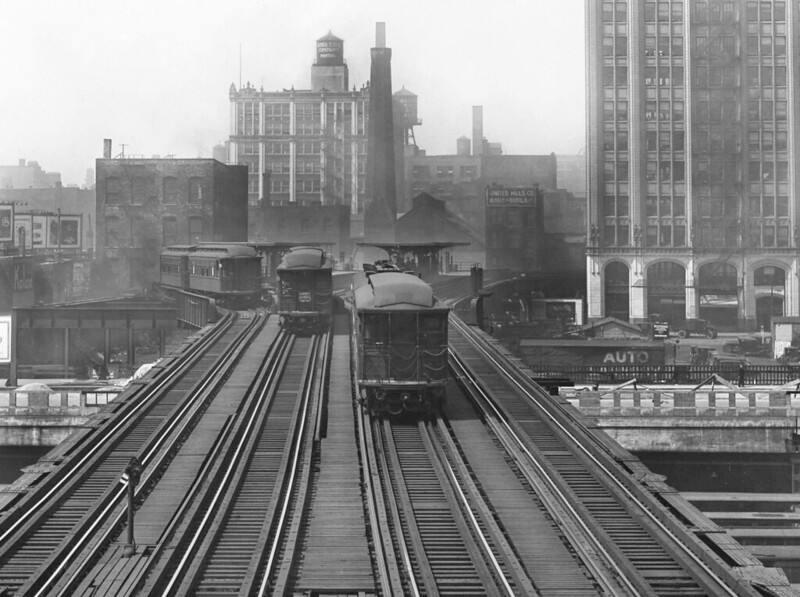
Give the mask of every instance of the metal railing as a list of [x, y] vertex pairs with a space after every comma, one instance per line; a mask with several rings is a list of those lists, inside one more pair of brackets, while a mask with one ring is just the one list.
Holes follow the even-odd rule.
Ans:
[[702, 384], [715, 374], [735, 385], [741, 386], [756, 385], [783, 385], [800, 379], [800, 367], [783, 365], [747, 365], [737, 366], [687, 365], [682, 364], [672, 365], [591, 365], [587, 366], [575, 365], [539, 365], [528, 363], [526, 365], [538, 379], [551, 377], [568, 378], [574, 383], [597, 384], [620, 384], [633, 379], [642, 384]]

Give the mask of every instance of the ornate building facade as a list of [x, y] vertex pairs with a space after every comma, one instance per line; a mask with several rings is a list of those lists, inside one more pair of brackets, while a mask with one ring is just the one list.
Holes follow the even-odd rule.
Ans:
[[756, 2], [743, 0], [601, 1], [587, 0], [587, 170], [588, 192], [587, 235], [588, 316], [591, 320], [611, 316], [637, 323], [655, 316], [672, 321], [699, 316], [725, 330], [769, 330], [772, 317], [800, 315], [798, 276], [800, 257], [797, 166], [798, 73], [796, 39], [799, 11], [796, 3], [774, 0]]

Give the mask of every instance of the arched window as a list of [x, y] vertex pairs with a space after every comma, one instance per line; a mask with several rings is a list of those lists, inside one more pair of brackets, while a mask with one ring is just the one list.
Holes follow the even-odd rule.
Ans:
[[648, 316], [652, 317], [657, 316], [660, 320], [672, 323], [685, 320], [686, 269], [681, 265], [673, 262], [665, 261], [652, 264], [647, 269], [647, 294]]
[[738, 274], [736, 266], [723, 262], [706, 263], [698, 269], [697, 281], [699, 308], [699, 317], [707, 320], [713, 325], [722, 329], [736, 329], [738, 314]]
[[756, 324], [759, 329], [771, 330], [772, 318], [783, 316], [785, 308], [785, 287], [786, 271], [781, 267], [769, 265], [757, 268], [754, 272], [754, 283], [756, 299]]

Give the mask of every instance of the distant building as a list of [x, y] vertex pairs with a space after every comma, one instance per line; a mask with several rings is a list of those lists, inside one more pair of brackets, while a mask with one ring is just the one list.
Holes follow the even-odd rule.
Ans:
[[557, 155], [557, 167], [558, 187], [567, 191], [577, 198], [585, 201], [586, 197], [586, 155], [582, 153], [575, 155]]
[[145, 288], [158, 279], [160, 250], [166, 246], [210, 241], [217, 242], [239, 242], [247, 240], [247, 169], [241, 166], [228, 166], [212, 159], [96, 159], [97, 224], [96, 241], [98, 261], [94, 272], [97, 284], [112, 292]]
[[346, 262], [352, 250], [349, 209], [345, 206], [337, 205], [312, 207], [301, 205], [275, 205], [264, 207], [260, 212], [261, 221], [259, 228], [263, 233], [263, 237], [249, 238], [254, 242], [305, 244], [322, 246], [337, 264]]
[[53, 187], [21, 189], [0, 189], [0, 203], [14, 206], [15, 220], [22, 218], [31, 224], [22, 224], [24, 232], [20, 233], [19, 225], [15, 227], [15, 246], [25, 245], [27, 250], [53, 250], [58, 248], [57, 236], [53, 237], [55, 242], [50, 242], [48, 219], [58, 223], [59, 211], [63, 218], [63, 224], [70, 227], [74, 225], [66, 223], [79, 220], [77, 227], [80, 237], [74, 242], [61, 244], [64, 252], [81, 252], [93, 250], [96, 224], [95, 189], [80, 189], [76, 187], [62, 187], [60, 183]]
[[56, 183], [61, 183], [61, 173], [44, 171], [36, 161], [27, 161], [21, 158], [16, 166], [0, 166], [0, 189], [18, 189], [41, 188], [55, 187]]
[[316, 59], [311, 68], [311, 88], [270, 92], [256, 89], [248, 83], [238, 89], [232, 83], [229, 92], [232, 118], [229, 145], [228, 163], [246, 165], [248, 169], [248, 203], [252, 210], [260, 206], [289, 204], [306, 205], [346, 205], [353, 215], [364, 209], [367, 141], [368, 87], [349, 89], [349, 72], [343, 56], [343, 41], [330, 33], [317, 41]]

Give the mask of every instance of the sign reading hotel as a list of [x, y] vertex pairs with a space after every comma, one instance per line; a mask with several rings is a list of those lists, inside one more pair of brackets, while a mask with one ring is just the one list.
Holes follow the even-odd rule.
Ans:
[[528, 206], [533, 205], [538, 193], [538, 188], [493, 188], [489, 187], [486, 191], [486, 201], [487, 206]]
[[11, 358], [11, 353], [10, 349], [11, 345], [11, 315], [4, 315], [0, 317], [0, 363], [9, 363]]
[[10, 242], [14, 240], [13, 230], [14, 216], [13, 206], [7, 205], [0, 205], [0, 242]]

